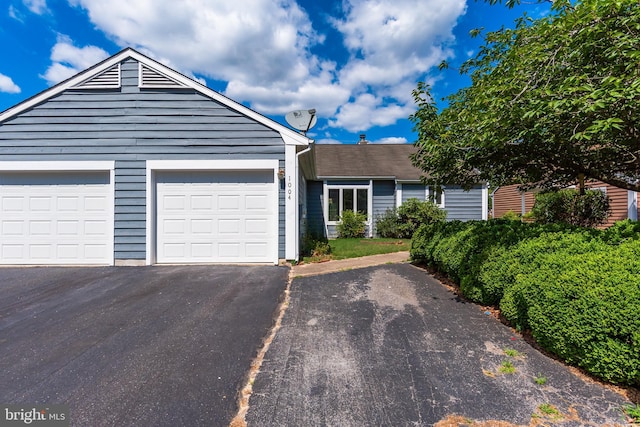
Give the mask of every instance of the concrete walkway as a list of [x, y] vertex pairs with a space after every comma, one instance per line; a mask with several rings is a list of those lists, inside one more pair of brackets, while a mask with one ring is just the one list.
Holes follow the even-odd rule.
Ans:
[[333, 260], [325, 262], [299, 265], [292, 267], [292, 277], [303, 277], [350, 270], [380, 265], [389, 264], [404, 263], [410, 261], [410, 255], [408, 251], [368, 256], [364, 257], [339, 260]]

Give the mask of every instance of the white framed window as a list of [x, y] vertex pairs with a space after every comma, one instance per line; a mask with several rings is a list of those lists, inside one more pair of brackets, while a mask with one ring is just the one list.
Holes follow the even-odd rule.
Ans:
[[327, 223], [332, 224], [339, 222], [342, 212], [348, 210], [360, 212], [367, 216], [369, 222], [372, 202], [372, 190], [371, 185], [333, 185], [329, 184], [325, 186], [325, 214], [327, 219]]
[[445, 191], [444, 187], [440, 186], [441, 187], [427, 187], [427, 199], [435, 204], [440, 208], [445, 208]]

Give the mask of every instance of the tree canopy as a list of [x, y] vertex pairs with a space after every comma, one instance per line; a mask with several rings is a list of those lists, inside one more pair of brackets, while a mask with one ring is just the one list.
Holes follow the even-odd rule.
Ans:
[[[419, 109], [411, 117], [418, 135], [414, 163], [425, 171], [429, 184], [457, 183], [467, 188], [481, 181], [490, 181], [493, 185], [520, 184], [524, 188], [555, 188], [574, 184], [582, 178], [597, 179], [618, 187], [640, 191], [640, 6], [636, 0], [554, 0], [550, 15], [534, 20], [525, 15], [516, 21], [516, 27], [487, 33], [478, 54], [461, 65], [461, 72], [470, 76], [472, 84], [447, 98], [448, 105], [439, 112], [426, 83], [419, 83], [413, 94]], [[509, 7], [518, 0], [506, 0]]]

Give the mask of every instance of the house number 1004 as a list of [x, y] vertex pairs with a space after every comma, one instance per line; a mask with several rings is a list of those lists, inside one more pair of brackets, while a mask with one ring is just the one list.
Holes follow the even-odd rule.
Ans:
[[291, 180], [291, 176], [288, 176], [287, 191], [287, 196], [289, 200], [292, 200], [292, 196], [293, 188], [292, 190], [293, 185]]

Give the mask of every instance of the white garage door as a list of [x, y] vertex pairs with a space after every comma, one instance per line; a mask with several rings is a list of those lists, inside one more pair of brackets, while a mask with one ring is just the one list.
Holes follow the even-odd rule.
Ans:
[[194, 171], [158, 172], [156, 176], [157, 222], [157, 263], [192, 263], [205, 262], [244, 263], [249, 262], [264, 263], [278, 262], [278, 193], [273, 170], [244, 171]]
[[112, 200], [109, 182], [110, 178], [109, 172], [50, 172], [45, 173], [0, 173], [0, 264], [111, 264], [113, 259], [113, 241]]

